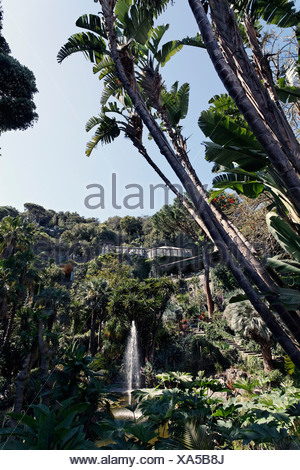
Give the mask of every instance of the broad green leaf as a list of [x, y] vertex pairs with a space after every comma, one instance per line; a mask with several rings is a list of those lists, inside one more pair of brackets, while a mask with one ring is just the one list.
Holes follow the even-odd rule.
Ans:
[[219, 145], [213, 142], [204, 142], [205, 148], [205, 157], [207, 161], [216, 163], [217, 164], [226, 167], [234, 163], [235, 163], [240, 167], [245, 170], [254, 172], [260, 170], [265, 167], [267, 163], [267, 159], [263, 152], [246, 148], [235, 147], [231, 146], [225, 146]]
[[296, 310], [299, 308], [300, 304], [300, 291], [298, 290], [287, 288], [279, 288], [278, 290], [279, 294], [275, 302], [272, 303], [278, 303], [278, 302], [284, 305], [287, 310]]
[[122, 23], [124, 23], [124, 18], [128, 11], [132, 3], [132, 0], [118, 0], [116, 4], [115, 10], [115, 14], [118, 18], [118, 20]]
[[261, 18], [268, 24], [274, 24], [283, 28], [295, 26], [300, 22], [300, 15], [295, 6], [295, 2], [290, 0], [239, 0], [230, 2], [234, 7], [235, 11], [238, 11], [243, 17], [243, 13], [247, 13], [252, 19]]
[[287, 252], [296, 260], [300, 263], [300, 238], [298, 234], [292, 229], [290, 225], [275, 213], [271, 212], [267, 214], [266, 218], [269, 229], [273, 236], [286, 252]]
[[239, 148], [262, 151], [262, 148], [251, 131], [233, 120], [230, 116], [225, 115], [222, 113], [214, 112], [210, 110], [202, 112], [198, 121], [198, 124], [203, 133], [215, 143], [222, 146], [231, 146]]
[[300, 264], [293, 260], [281, 260], [276, 256], [272, 258], [267, 258], [266, 263], [266, 265], [274, 269], [283, 275], [300, 275]]
[[163, 66], [170, 60], [173, 55], [182, 49], [183, 45], [178, 42], [178, 41], [174, 40], [168, 42], [163, 45], [161, 50], [156, 53], [154, 57], [159, 62], [161, 66]]
[[298, 87], [275, 87], [279, 99], [285, 103], [295, 103], [299, 101], [300, 101], [300, 88]]
[[203, 42], [200, 34], [195, 35], [197, 36], [191, 37], [187, 37], [179, 41], [180, 44], [184, 45], [198, 47], [206, 49], [204, 48], [206, 48]]
[[[87, 143], [86, 151], [86, 155], [89, 157], [92, 151], [98, 144], [98, 143], [107, 144], [111, 143], [114, 140], [120, 135], [120, 129], [118, 123], [115, 118], [109, 118], [108, 116], [104, 116], [99, 118], [99, 125], [96, 131], [94, 136], [91, 141]], [[91, 119], [87, 126], [91, 125]]]
[[143, 443], [146, 444], [157, 436], [157, 433], [156, 426], [150, 423], [144, 422], [142, 423], [134, 423], [130, 424], [127, 428], [127, 430]]
[[99, 73], [99, 80], [100, 80], [105, 77], [109, 74], [114, 72], [115, 70], [115, 66], [113, 61], [109, 56], [105, 56], [97, 65], [93, 67], [93, 72], [94, 74]]
[[149, 38], [149, 35], [152, 29], [153, 23], [153, 19], [152, 15], [150, 11], [146, 9], [139, 9], [134, 5], [132, 5], [129, 10], [124, 16], [124, 32], [125, 36], [129, 39], [133, 38], [137, 42], [140, 44], [145, 45]]
[[248, 298], [245, 294], [239, 294], [230, 298], [229, 303], [230, 304], [241, 302], [249, 299]]
[[219, 175], [213, 179], [213, 184], [214, 188], [231, 189], [235, 191], [239, 194], [243, 194], [247, 197], [251, 198], [255, 198], [259, 196], [263, 192], [265, 188], [264, 184], [258, 181], [250, 181], [240, 180], [236, 177], [237, 175], [229, 173], [230, 174], [225, 174]]
[[164, 24], [166, 25], [161, 25], [154, 28], [153, 29], [151, 33], [151, 37], [148, 43], [148, 46], [151, 52], [155, 55], [157, 51], [158, 47], [159, 44], [166, 31], [169, 29], [169, 24]]

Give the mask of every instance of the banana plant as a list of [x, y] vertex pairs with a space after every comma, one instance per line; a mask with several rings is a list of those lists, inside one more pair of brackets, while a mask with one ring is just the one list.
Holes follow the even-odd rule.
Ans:
[[[110, 143], [118, 137], [121, 132], [130, 137], [135, 126], [131, 118], [134, 113], [132, 103], [116, 73], [115, 66], [107, 45], [107, 37], [103, 21], [99, 16], [91, 14], [80, 16], [75, 25], [88, 31], [71, 35], [68, 41], [60, 50], [57, 57], [59, 63], [76, 52], [82, 52], [88, 60], [94, 64], [93, 71], [103, 81], [104, 87], [100, 101], [102, 107], [99, 115], [91, 118], [86, 125], [87, 132], [96, 127], [96, 131], [91, 141], [87, 144], [86, 155], [89, 156], [98, 143], [106, 144]], [[169, 28], [169, 24], [153, 27], [153, 13], [157, 16], [168, 2], [160, 2], [152, 3], [149, 9], [139, 9], [131, 0], [122, 0], [117, 2], [115, 9], [117, 33], [124, 65], [126, 62], [128, 77], [134, 71], [130, 68], [136, 68], [138, 86], [141, 92], [145, 94], [148, 104], [155, 107], [157, 103], [157, 99], [151, 97], [156, 90], [162, 88], [159, 72], [159, 68], [167, 63], [175, 53], [181, 50], [184, 45], [204, 47], [199, 34], [193, 38], [169, 41], [160, 47], [164, 35]], [[159, 106], [164, 105], [169, 111], [169, 116], [178, 121], [187, 112], [188, 98], [188, 84], [183, 85], [178, 91], [178, 83], [173, 85], [170, 94], [165, 90], [163, 103]], [[111, 97], [121, 103], [121, 109], [115, 102], [109, 102]], [[180, 107], [184, 108], [186, 112], [180, 111]]]

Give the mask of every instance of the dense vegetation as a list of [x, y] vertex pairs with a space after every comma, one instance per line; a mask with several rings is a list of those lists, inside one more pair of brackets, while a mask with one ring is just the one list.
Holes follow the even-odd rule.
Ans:
[[34, 74], [27, 67], [20, 64], [19, 61], [11, 56], [9, 46], [2, 34], [1, 35], [3, 14], [0, 1], [0, 133], [7, 131], [20, 129], [24, 130], [33, 125], [37, 118], [36, 107], [33, 101], [33, 96], [37, 91]]
[[[299, 117], [299, 14], [292, 3], [284, 0], [269, 2], [188, 1], [203, 35], [167, 43], [160, 50], [160, 43], [168, 26], [155, 26], [154, 21], [171, 1], [100, 0], [103, 15], [83, 15], [75, 24], [89, 32], [74, 34], [57, 55], [60, 62], [75, 52], [84, 52], [104, 82], [100, 114], [89, 121], [86, 130], [97, 129], [86, 151], [89, 156], [98, 143], [110, 143], [123, 132], [174, 192], [177, 199], [151, 217], [115, 216], [103, 222], [74, 213], [53, 211], [32, 203], [26, 203], [22, 213], [11, 207], [0, 207], [0, 367], [1, 447], [7, 449], [300, 449], [299, 295], [300, 267], [299, 145], [295, 131]], [[210, 140], [205, 143], [206, 159], [215, 163], [213, 171], [218, 172], [210, 192], [205, 191], [191, 164], [181, 122], [188, 113], [189, 85], [175, 82], [168, 91], [161, 75], [161, 67], [184, 46], [206, 48], [229, 94], [213, 97], [199, 119], [199, 126]], [[132, 322], [136, 324], [141, 361], [142, 387], [133, 393], [135, 401], [128, 406], [125, 419], [120, 419], [116, 410], [122, 407], [118, 386], [124, 386], [124, 352]], [[262, 48], [268, 40], [259, 21], [285, 28], [293, 28], [290, 63], [282, 68], [279, 57], [273, 68], [266, 59], [271, 50]], [[181, 195], [151, 159], [143, 142], [143, 125], [147, 126], [154, 141], [185, 187], [186, 194]], [[164, 246], [189, 249], [190, 256], [169, 254], [165, 250], [147, 257], [144, 250]], [[4, 54], [10, 53], [2, 39]]]
[[[1, 334], [0, 378], [2, 437], [4, 448], [65, 449], [93, 448], [96, 444], [109, 448], [137, 449], [158, 448], [298, 448], [297, 408], [299, 401], [298, 372], [254, 311], [249, 315], [242, 302], [229, 305], [229, 299], [240, 292], [229, 271], [222, 266], [212, 248], [208, 248], [214, 312], [210, 322], [204, 283], [202, 251], [192, 238], [191, 226], [185, 224], [185, 233], [174, 225], [174, 213], [182, 209], [176, 201], [149, 218], [113, 217], [101, 223], [94, 219], [86, 219], [74, 213], [57, 213], [35, 204], [26, 204], [23, 214], [10, 207], [2, 207], [0, 224]], [[136, 323], [142, 362], [141, 377], [147, 391], [135, 393], [136, 404], [130, 407], [133, 413], [125, 422], [112, 416], [120, 398], [113, 392], [115, 383], [124, 383], [124, 356], [126, 343], [132, 320]], [[133, 245], [167, 244], [177, 246], [184, 240], [195, 250], [196, 261], [186, 263], [185, 274], [175, 269], [171, 274], [166, 264], [178, 265], [178, 260], [162, 258], [149, 259], [133, 254], [101, 253], [103, 248], [117, 241]], [[232, 196], [225, 196], [236, 205], [246, 207], [249, 201]], [[148, 278], [153, 266], [160, 265], [160, 276]], [[259, 240], [259, 245], [273, 250], [267, 236]], [[17, 422], [12, 438], [6, 440]], [[282, 253], [278, 244], [277, 254]]]

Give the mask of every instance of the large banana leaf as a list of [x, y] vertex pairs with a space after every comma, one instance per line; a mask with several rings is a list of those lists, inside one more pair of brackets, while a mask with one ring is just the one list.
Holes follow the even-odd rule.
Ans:
[[222, 146], [217, 144], [213, 142], [204, 142], [205, 148], [205, 157], [207, 161], [217, 163], [215, 164], [227, 167], [235, 163], [241, 168], [247, 171], [257, 171], [263, 169], [267, 164], [267, 160], [266, 156], [263, 152], [246, 148], [242, 148], [231, 146]]
[[116, 15], [118, 20], [122, 23], [124, 23], [124, 19], [126, 14], [127, 14], [130, 7], [132, 3], [132, 0], [118, 0], [116, 4], [115, 11], [115, 15]]
[[104, 87], [100, 100], [101, 105], [105, 105], [112, 96], [118, 98], [121, 94], [122, 96], [123, 90], [122, 85], [115, 74], [115, 73], [111, 72], [113, 73], [109, 73], [105, 74]]
[[278, 289], [278, 295], [276, 299], [272, 304], [276, 304], [279, 303], [283, 304], [286, 309], [294, 311], [294, 310], [298, 310], [300, 305], [300, 291], [295, 289], [287, 288], [282, 288]]
[[202, 112], [198, 121], [198, 125], [204, 134], [217, 144], [224, 146], [231, 146], [260, 151], [263, 153], [262, 148], [251, 131], [233, 120], [230, 116], [210, 110]]
[[110, 73], [114, 73], [115, 71], [115, 65], [113, 61], [110, 56], [105, 56], [98, 64], [93, 67], [93, 72], [94, 74], [99, 73], [99, 80], [100, 80], [105, 77]]
[[300, 263], [290, 259], [284, 259], [282, 260], [277, 256], [271, 258], [267, 258], [266, 265], [274, 269], [280, 273], [280, 274], [289, 276], [290, 275], [300, 275]]
[[[242, 194], [250, 198], [256, 198], [264, 191], [265, 187], [263, 183], [253, 177], [252, 179], [242, 174], [228, 173], [219, 175], [213, 180], [213, 184], [214, 188], [223, 189], [231, 189], [235, 191], [239, 194]], [[216, 192], [213, 196], [215, 197]]]
[[181, 50], [183, 46], [179, 41], [175, 40], [165, 43], [162, 47], [162, 49], [155, 54], [155, 58], [159, 63], [162, 67], [163, 66], [169, 61], [172, 56]]
[[139, 9], [134, 5], [130, 7], [127, 13], [125, 13], [123, 21], [124, 27], [124, 35], [129, 39], [133, 38], [137, 42], [140, 44], [145, 45], [149, 38], [150, 33], [152, 29], [153, 23], [153, 18], [150, 10], [144, 9]]
[[268, 227], [273, 236], [286, 252], [290, 254], [294, 259], [300, 262], [300, 238], [298, 234], [292, 229], [290, 225], [275, 213], [271, 212], [266, 215]]

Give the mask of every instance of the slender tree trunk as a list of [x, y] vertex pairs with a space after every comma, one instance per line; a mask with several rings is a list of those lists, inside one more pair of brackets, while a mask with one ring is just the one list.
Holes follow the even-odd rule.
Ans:
[[207, 300], [208, 312], [208, 317], [211, 322], [213, 319], [214, 302], [213, 302], [209, 279], [210, 277], [210, 266], [209, 257], [207, 249], [207, 238], [205, 235], [202, 245], [203, 262], [204, 266], [204, 287], [206, 295]]
[[95, 338], [96, 330], [96, 316], [95, 311], [96, 310], [92, 309], [91, 318], [91, 324], [89, 348], [91, 355], [91, 356], [95, 356], [96, 352]]
[[102, 326], [101, 317], [99, 320], [98, 336], [98, 351], [100, 351], [102, 342], [102, 337], [101, 339], [102, 331]]
[[22, 369], [17, 376], [15, 384], [16, 390], [14, 405], [13, 411], [19, 413], [22, 411], [23, 405], [25, 388], [29, 381], [30, 377], [30, 373], [34, 363], [38, 356], [38, 348], [36, 343], [32, 347], [31, 351], [26, 357], [24, 361]]
[[260, 343], [262, 356], [263, 357], [264, 369], [265, 372], [268, 373], [274, 369], [274, 366], [272, 356], [271, 343], [270, 341], [267, 341]]
[[162, 311], [159, 315], [157, 320], [152, 342], [149, 356], [149, 360], [152, 364], [154, 360], [154, 358], [156, 342], [157, 337], [159, 328], [162, 318], [164, 311]]
[[8, 345], [12, 331], [16, 314], [16, 310], [18, 305], [18, 301], [13, 302], [12, 311], [8, 321], [7, 329], [6, 330], [3, 342], [3, 348], [4, 348]]
[[40, 357], [40, 365], [38, 374], [40, 381], [41, 385], [40, 392], [42, 395], [42, 403], [48, 407], [50, 398], [48, 393], [44, 394], [51, 389], [51, 385], [48, 381], [50, 365], [51, 352], [50, 347], [47, 341], [43, 339], [43, 328], [44, 326], [42, 320], [39, 320], [38, 331], [38, 342]]

